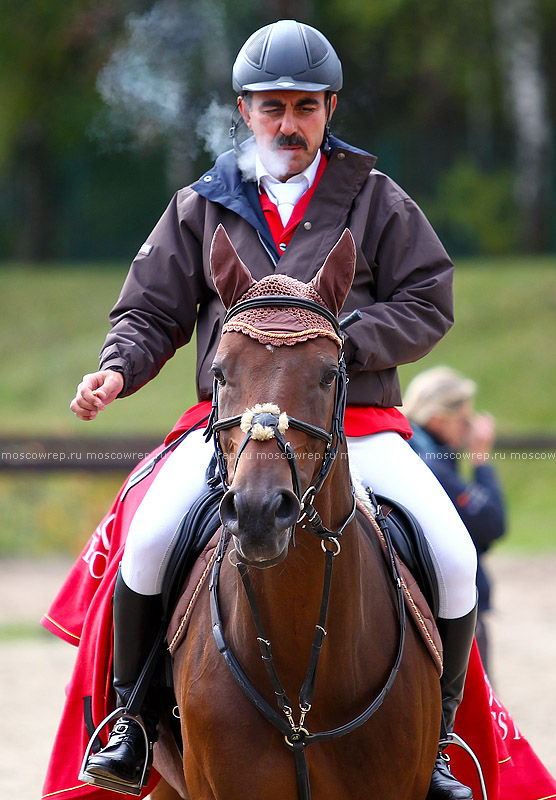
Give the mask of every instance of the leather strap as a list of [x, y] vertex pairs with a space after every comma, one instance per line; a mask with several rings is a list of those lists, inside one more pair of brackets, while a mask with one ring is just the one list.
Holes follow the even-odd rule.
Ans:
[[342, 330], [339, 322], [336, 316], [327, 308], [323, 305], [307, 298], [283, 295], [265, 295], [252, 298], [239, 302], [230, 308], [224, 318], [224, 324], [242, 312], [256, 308], [281, 307], [288, 307], [301, 308], [318, 314], [327, 320], [331, 325], [337, 336], [342, 339]]

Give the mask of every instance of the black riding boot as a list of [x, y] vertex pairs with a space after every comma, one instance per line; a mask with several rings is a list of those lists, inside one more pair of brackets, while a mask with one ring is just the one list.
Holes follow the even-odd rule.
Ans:
[[[117, 706], [123, 708], [127, 706], [137, 681], [152, 648], [162, 620], [162, 603], [160, 595], [146, 596], [137, 593], [129, 589], [118, 572], [113, 599], [114, 637], [114, 676], [113, 683], [117, 696]], [[146, 699], [141, 708], [141, 719], [146, 730], [149, 746], [147, 751], [142, 726], [133, 717], [126, 715], [117, 721], [111, 732], [106, 746], [97, 753], [90, 756], [81, 777], [84, 781], [115, 791], [139, 795], [141, 791], [141, 780], [146, 758], [148, 762], [145, 783], [152, 758], [152, 748], [157, 736], [156, 730], [158, 716]]]
[[[438, 618], [437, 624], [443, 646], [443, 672], [441, 684], [443, 720], [446, 733], [452, 733], [457, 709], [462, 699], [470, 652], [475, 631], [477, 611], [476, 607], [464, 617], [453, 619]], [[445, 745], [441, 745], [432, 776], [427, 800], [473, 800], [472, 791], [457, 780], [449, 770], [449, 757], [444, 754]]]

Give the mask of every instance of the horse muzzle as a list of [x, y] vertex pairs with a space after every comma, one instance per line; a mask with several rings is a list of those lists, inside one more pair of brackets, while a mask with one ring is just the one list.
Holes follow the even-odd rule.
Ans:
[[291, 534], [300, 513], [300, 503], [294, 493], [288, 489], [262, 489], [258, 487], [230, 488], [223, 497], [220, 507], [220, 515], [222, 523], [233, 536], [238, 557], [246, 564], [260, 568], [266, 568], [278, 564], [286, 557]]

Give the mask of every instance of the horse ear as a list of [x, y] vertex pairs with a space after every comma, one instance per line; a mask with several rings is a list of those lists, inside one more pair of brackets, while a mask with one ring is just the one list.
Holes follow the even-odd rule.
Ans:
[[218, 293], [226, 309], [234, 305], [240, 298], [255, 282], [249, 270], [239, 257], [222, 224], [219, 224], [213, 236], [210, 252], [210, 267], [213, 280]]
[[328, 255], [323, 265], [310, 283], [322, 298], [328, 308], [336, 315], [340, 312], [353, 282], [355, 272], [356, 256], [356, 247], [354, 239], [350, 231], [346, 228], [338, 241]]

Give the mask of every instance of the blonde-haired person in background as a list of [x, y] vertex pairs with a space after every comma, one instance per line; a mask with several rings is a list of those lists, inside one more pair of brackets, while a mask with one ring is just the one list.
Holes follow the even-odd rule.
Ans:
[[[491, 414], [474, 412], [474, 403], [477, 387], [474, 382], [449, 368], [441, 366], [419, 373], [409, 384], [405, 393], [403, 410], [409, 419], [414, 433], [409, 443], [431, 469], [445, 489], [469, 531], [477, 549], [479, 559], [477, 582], [479, 600], [476, 638], [485, 669], [488, 673], [488, 642], [484, 615], [490, 608], [490, 582], [480, 558], [489, 548], [493, 541], [503, 536], [506, 530], [505, 503], [502, 490], [493, 467], [489, 462], [495, 438], [495, 423]], [[461, 474], [462, 461], [471, 464], [471, 474], [468, 479]]]

